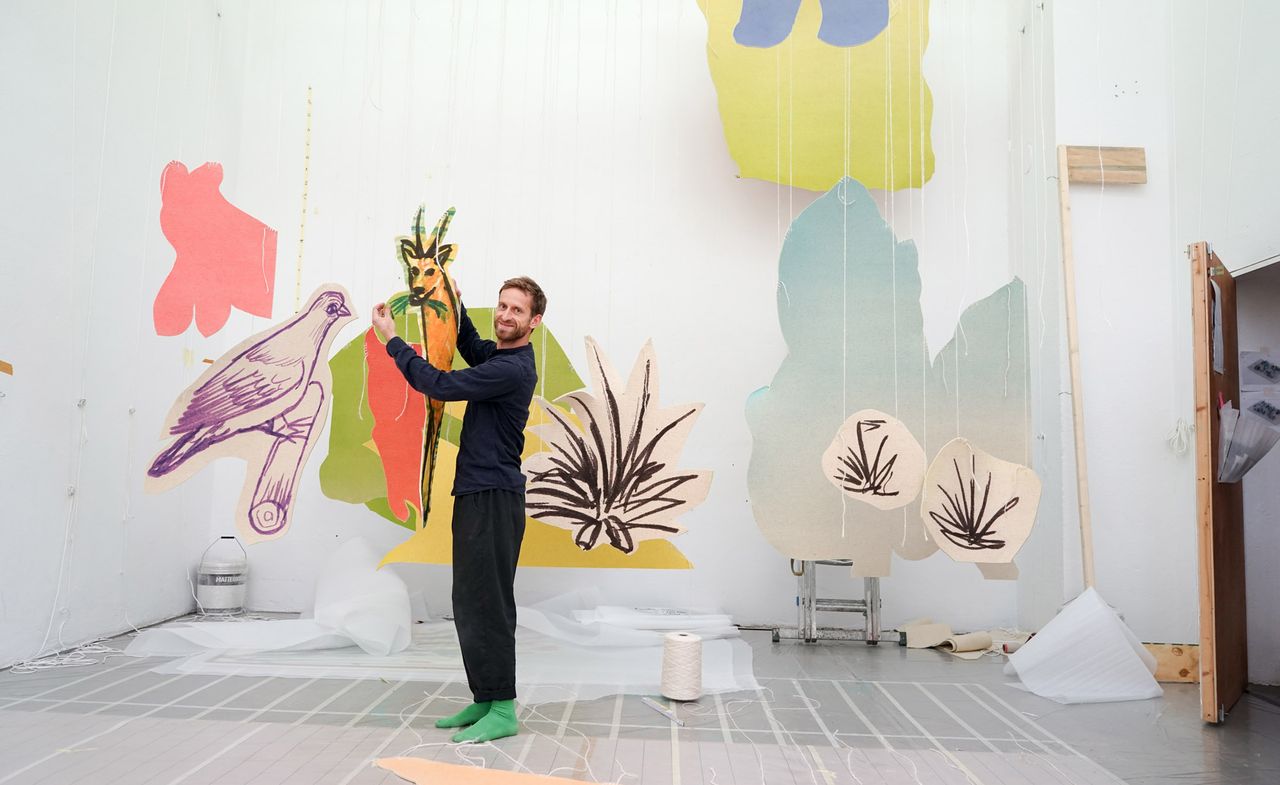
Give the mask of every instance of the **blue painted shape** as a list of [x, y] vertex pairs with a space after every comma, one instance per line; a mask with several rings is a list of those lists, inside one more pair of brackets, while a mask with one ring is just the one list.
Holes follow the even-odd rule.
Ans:
[[734, 39], [738, 44], [749, 47], [766, 48], [775, 46], [783, 42], [790, 34], [802, 0], [744, 0], [740, 19], [734, 30]]
[[817, 37], [824, 42], [839, 47], [849, 47], [861, 45], [873, 39], [887, 26], [889, 17], [888, 0], [821, 0], [822, 10], [822, 20]]
[[882, 510], [847, 500], [822, 472], [821, 456], [848, 414], [870, 407], [894, 415], [912, 431], [930, 458], [949, 440], [962, 435], [1001, 459], [1029, 464], [1029, 418], [1026, 411], [1029, 360], [1025, 287], [1017, 278], [964, 310], [953, 338], [935, 354], [926, 347], [920, 298], [922, 288], [914, 242], [897, 240], [864, 185], [847, 177], [805, 209], [791, 224], [778, 261], [777, 318], [788, 351], [769, 384], [749, 395], [745, 414], [753, 442], [746, 480], [753, 514], [765, 538], [784, 555], [795, 559], [850, 558], [858, 575], [888, 575], [891, 551], [906, 559], [921, 559], [936, 551], [918, 515], [901, 510]]

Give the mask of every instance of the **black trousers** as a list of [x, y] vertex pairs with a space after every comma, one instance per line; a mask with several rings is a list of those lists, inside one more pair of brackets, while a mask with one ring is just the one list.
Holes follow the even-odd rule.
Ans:
[[514, 577], [525, 528], [525, 498], [521, 492], [493, 489], [455, 497], [452, 524], [453, 546], [453, 574], [452, 597], [454, 617], [469, 686], [476, 702], [515, 699], [515, 648], [516, 606], [514, 596]]

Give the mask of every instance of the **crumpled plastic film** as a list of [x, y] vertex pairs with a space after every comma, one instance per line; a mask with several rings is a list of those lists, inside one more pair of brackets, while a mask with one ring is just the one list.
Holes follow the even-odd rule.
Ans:
[[712, 612], [697, 612], [668, 608], [628, 608], [599, 605], [600, 593], [595, 587], [571, 591], [529, 606], [519, 606], [517, 614], [517, 625], [556, 639], [584, 646], [651, 646], [662, 647], [665, 633], [675, 631], [695, 633], [705, 640], [738, 637], [739, 632], [728, 615]]
[[331, 555], [320, 572], [317, 581], [312, 618], [246, 621], [237, 623], [204, 623], [169, 625], [146, 630], [137, 636], [126, 650], [126, 654], [137, 656], [181, 656], [210, 651], [300, 651], [358, 646], [367, 654], [384, 656], [404, 650], [410, 643], [411, 610], [408, 591], [402, 579], [392, 571], [378, 569], [379, 556], [363, 538], [354, 538], [344, 543]]

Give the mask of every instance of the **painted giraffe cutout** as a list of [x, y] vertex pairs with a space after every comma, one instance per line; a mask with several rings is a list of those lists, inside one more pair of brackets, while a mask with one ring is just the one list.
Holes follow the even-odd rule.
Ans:
[[[416, 306], [427, 361], [440, 370], [447, 371], [451, 369], [456, 347], [459, 324], [459, 303], [456, 288], [447, 268], [456, 256], [456, 246], [442, 242], [455, 210], [452, 206], [441, 217], [429, 235], [425, 234], [424, 206], [417, 211], [413, 226], [413, 237], [398, 237], [399, 255], [404, 265], [409, 292], [406, 306]], [[445, 403], [428, 397], [429, 415], [426, 422], [421, 482], [422, 496], [422, 512], [417, 526], [424, 528], [430, 508], [430, 496]]]

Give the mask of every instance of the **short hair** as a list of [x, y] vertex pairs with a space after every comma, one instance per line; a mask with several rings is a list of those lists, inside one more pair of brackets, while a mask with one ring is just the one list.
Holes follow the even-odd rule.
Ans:
[[546, 297], [541, 287], [531, 278], [527, 276], [520, 276], [504, 281], [500, 288], [499, 293], [509, 288], [513, 288], [523, 291], [531, 297], [532, 303], [531, 316], [544, 315], [546, 306]]

